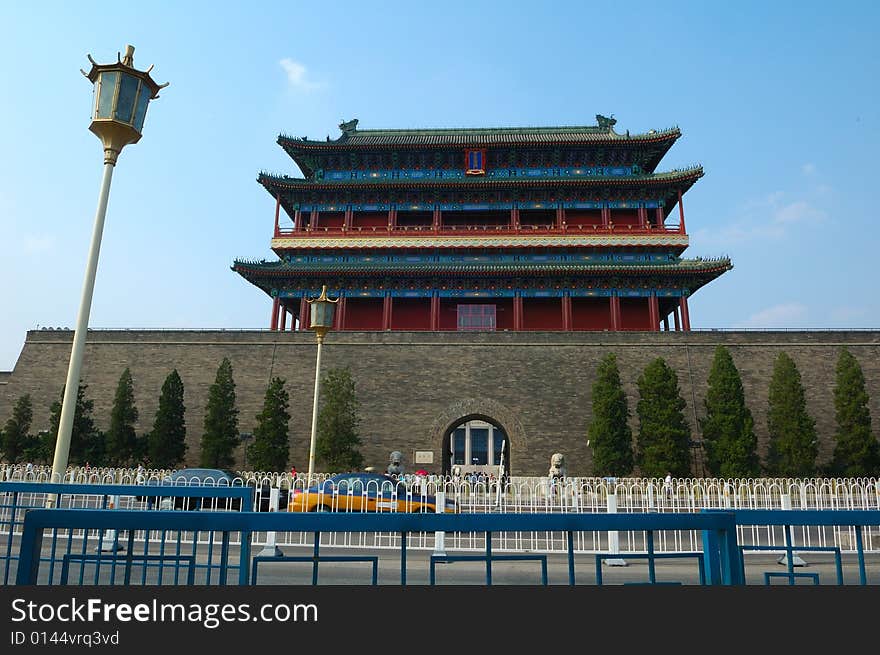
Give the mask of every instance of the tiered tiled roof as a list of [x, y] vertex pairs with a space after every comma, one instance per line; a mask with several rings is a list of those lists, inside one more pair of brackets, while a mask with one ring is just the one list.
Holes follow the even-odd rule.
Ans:
[[572, 177], [542, 177], [537, 179], [519, 178], [497, 178], [486, 176], [472, 176], [456, 179], [429, 178], [415, 179], [373, 179], [369, 178], [346, 181], [323, 182], [319, 180], [289, 177], [284, 175], [276, 176], [261, 171], [257, 181], [272, 193], [281, 190], [339, 190], [341, 185], [351, 189], [380, 187], [397, 188], [474, 187], [485, 187], [490, 186], [519, 188], [541, 186], [552, 183], [556, 186], [644, 186], [667, 185], [671, 183], [692, 183], [704, 175], [702, 166], [696, 165], [688, 168], [653, 174], [632, 175], [624, 177], [592, 176]]
[[417, 262], [393, 261], [311, 262], [306, 265], [279, 260], [270, 262], [245, 260], [236, 260], [231, 268], [250, 280], [263, 277], [283, 277], [331, 273], [356, 276], [386, 274], [409, 276], [421, 276], [442, 273], [476, 275], [617, 274], [629, 274], [642, 275], [648, 273], [673, 275], [699, 273], [710, 274], [711, 278], [733, 268], [729, 257], [713, 259], [678, 259], [665, 264], [654, 261], [636, 261], [624, 263], [544, 262]]
[[678, 127], [674, 127], [660, 131], [652, 130], [646, 133], [634, 134], [619, 134], [610, 129], [603, 129], [596, 126], [568, 126], [564, 127], [509, 127], [474, 129], [470, 128], [355, 130], [343, 134], [335, 140], [311, 140], [306, 137], [297, 138], [287, 135], [280, 135], [277, 142], [285, 148], [322, 148], [335, 149], [341, 146], [347, 147], [428, 146], [448, 145], [469, 147], [486, 145], [497, 146], [522, 145], [584, 144], [634, 142], [673, 142], [682, 135]]
[[296, 162], [308, 178], [314, 173], [313, 166], [307, 155], [323, 152], [385, 150], [391, 149], [410, 150], [414, 149], [429, 150], [454, 147], [469, 148], [489, 147], [498, 148], [573, 146], [605, 147], [636, 146], [651, 150], [643, 167], [652, 171], [681, 134], [678, 127], [632, 134], [626, 131], [623, 135], [614, 131], [615, 119], [597, 115], [597, 125], [585, 126], [403, 129], [357, 130], [357, 119], [339, 125], [342, 134], [336, 139], [319, 140], [282, 134], [276, 140]]

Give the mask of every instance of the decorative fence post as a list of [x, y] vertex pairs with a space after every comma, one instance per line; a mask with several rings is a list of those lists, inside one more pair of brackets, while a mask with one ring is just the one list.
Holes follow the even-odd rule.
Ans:
[[[261, 557], [282, 557], [284, 553], [276, 546], [276, 531], [267, 531], [267, 536], [265, 545], [258, 555]], [[270, 487], [269, 512], [277, 512], [279, 508], [280, 487]]]
[[[104, 535], [101, 541], [99, 552], [115, 552], [119, 550], [124, 550], [125, 547], [118, 542], [118, 531], [115, 529], [104, 530]], [[109, 509], [113, 509], [118, 508], [120, 496], [118, 495], [111, 495], [107, 507]]]
[[[608, 531], [608, 549], [610, 554], [619, 554], [619, 531]], [[616, 491], [607, 493], [607, 513], [617, 513], [617, 502]], [[602, 560], [606, 565], [613, 566], [628, 566], [627, 562], [621, 558], [610, 558]]]
[[[789, 493], [781, 493], [781, 509], [786, 510], [792, 510], [791, 497]], [[798, 555], [792, 551], [792, 566], [806, 566], [806, 562]], [[791, 546], [790, 531], [790, 527], [785, 525], [785, 544], [787, 549]], [[781, 556], [776, 563], [783, 565], [788, 565], [788, 560], [787, 553]]]
[[[435, 531], [434, 536], [434, 547], [433, 556], [440, 557], [446, 557], [445, 544], [445, 532], [441, 531]], [[445, 513], [445, 490], [443, 491], [438, 490], [435, 494], [435, 513]]]

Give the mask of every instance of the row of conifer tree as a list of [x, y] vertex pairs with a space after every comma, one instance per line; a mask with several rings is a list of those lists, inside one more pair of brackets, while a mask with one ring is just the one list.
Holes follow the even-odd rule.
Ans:
[[872, 434], [865, 379], [859, 362], [845, 347], [839, 351], [833, 395], [836, 421], [833, 456], [826, 466], [817, 465], [819, 449], [815, 421], [808, 412], [800, 373], [793, 359], [783, 351], [776, 356], [768, 392], [767, 428], [768, 442], [763, 459], [759, 455], [753, 417], [746, 403], [741, 376], [727, 347], [717, 346], [710, 371], [703, 418], [698, 421], [702, 440], [693, 441], [684, 413], [686, 403], [680, 392], [676, 372], [660, 357], [645, 368], [637, 383], [639, 396], [636, 407], [638, 427], [635, 440], [628, 420], [630, 415], [615, 356], [609, 353], [600, 363], [592, 392], [593, 410], [586, 436], [592, 449], [593, 474], [604, 476], [628, 476], [637, 468], [641, 476], [660, 477], [670, 473], [675, 477], [691, 476], [691, 448], [700, 445], [705, 453], [706, 468], [710, 476], [726, 478], [834, 476], [839, 477], [880, 476], [880, 443]]
[[[118, 381], [107, 431], [97, 429], [92, 415], [94, 402], [86, 397], [87, 385], [79, 385], [68, 459], [70, 465], [126, 467], [141, 464], [157, 469], [174, 468], [184, 461], [187, 453], [184, 384], [175, 368], [163, 382], [152, 430], [138, 436], [135, 427], [139, 416], [134, 397], [134, 383], [127, 367]], [[253, 435], [243, 435], [239, 430], [232, 365], [228, 358], [223, 358], [209, 391], [200, 442], [199, 463], [202, 467], [225, 469], [235, 466], [237, 449], [245, 443], [247, 468], [258, 471], [285, 471], [289, 462], [289, 398], [284, 379], [275, 376], [268, 384], [262, 409], [257, 417]], [[325, 374], [322, 384], [322, 404], [316, 432], [316, 459], [328, 470], [347, 470], [360, 467], [363, 460], [358, 450], [358, 405], [349, 369], [331, 369]], [[51, 405], [49, 429], [34, 435], [30, 434], [33, 412], [32, 400], [28, 394], [19, 398], [0, 436], [0, 455], [8, 463], [30, 462], [40, 464], [52, 464], [62, 404], [60, 399]]]
[[[661, 357], [649, 363], [638, 379], [637, 430], [635, 437], [629, 423], [631, 416], [614, 353], [600, 361], [592, 391], [592, 411], [586, 435], [592, 451], [592, 475], [623, 477], [635, 473], [650, 477], [692, 475], [691, 450], [696, 444], [704, 448], [706, 473], [723, 478], [832, 476], [847, 477], [880, 476], [880, 442], [873, 436], [864, 376], [857, 359], [845, 348], [840, 349], [833, 392], [836, 423], [833, 457], [827, 465], [818, 467], [818, 438], [814, 420], [808, 413], [801, 377], [794, 361], [783, 351], [776, 358], [768, 391], [767, 429], [769, 438], [764, 458], [760, 457], [751, 411], [747, 407], [740, 375], [727, 348], [719, 345], [715, 351], [699, 430], [703, 439], [694, 441], [684, 414], [686, 403], [681, 394], [676, 373]], [[92, 416], [93, 401], [86, 398], [87, 385], [79, 386], [69, 456], [70, 465], [131, 466], [141, 463], [156, 469], [173, 468], [185, 460], [187, 450], [184, 385], [177, 371], [173, 369], [162, 386], [153, 428], [140, 436], [135, 429], [138, 418], [131, 372], [126, 368], [118, 382], [107, 431], [99, 431]], [[328, 471], [356, 470], [364, 463], [360, 450], [358, 402], [349, 368], [330, 369], [323, 378], [316, 436], [316, 469]], [[199, 464], [208, 468], [231, 468], [244, 436], [239, 432], [232, 364], [224, 357], [210, 387], [200, 443]], [[253, 438], [245, 443], [247, 468], [258, 471], [285, 471], [289, 463], [289, 397], [283, 378], [275, 377], [268, 384], [262, 409], [256, 416]], [[0, 454], [6, 462], [52, 463], [61, 409], [60, 399], [52, 405], [49, 429], [31, 436], [32, 403], [28, 394], [20, 397], [0, 436]]]

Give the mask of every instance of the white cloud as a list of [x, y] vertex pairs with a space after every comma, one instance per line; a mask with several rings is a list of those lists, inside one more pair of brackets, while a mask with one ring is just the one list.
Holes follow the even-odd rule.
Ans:
[[825, 212], [817, 208], [805, 201], [796, 201], [791, 203], [781, 206], [775, 208], [773, 212], [773, 221], [778, 224], [790, 224], [806, 222], [820, 222], [826, 218]]
[[323, 84], [311, 80], [306, 67], [301, 63], [288, 58], [282, 58], [279, 63], [282, 68], [286, 73], [289, 84], [293, 89], [306, 92], [320, 88]]
[[692, 243], [696, 244], [725, 247], [761, 239], [777, 239], [785, 237], [789, 228], [794, 225], [820, 223], [827, 219], [827, 213], [806, 200], [787, 200], [785, 192], [775, 191], [763, 197], [754, 199], [745, 203], [735, 218], [716, 229], [701, 229], [692, 233]]
[[767, 308], [757, 312], [736, 327], [767, 328], [800, 327], [804, 325], [808, 310], [806, 306], [798, 303], [784, 303]]
[[695, 231], [691, 234], [691, 245], [701, 248], [720, 249], [726, 249], [733, 245], [741, 244], [759, 239], [774, 238], [782, 238], [785, 234], [784, 226], [773, 223], [747, 222], [743, 221], [725, 226], [717, 230], [702, 228]]
[[811, 176], [816, 174], [816, 168], [815, 164], [811, 163], [804, 163], [801, 168], [803, 174], [807, 176]]

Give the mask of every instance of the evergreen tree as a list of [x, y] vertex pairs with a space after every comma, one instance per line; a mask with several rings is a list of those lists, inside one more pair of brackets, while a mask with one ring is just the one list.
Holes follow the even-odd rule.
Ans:
[[593, 474], [599, 476], [626, 476], [632, 472], [634, 461], [632, 449], [632, 432], [627, 422], [629, 413], [626, 396], [622, 387], [615, 355], [611, 352], [602, 359], [597, 370], [597, 377], [592, 388], [592, 417], [588, 429], [588, 438], [592, 446], [593, 460]]
[[712, 475], [725, 478], [757, 477], [760, 473], [760, 463], [757, 453], [757, 438], [754, 431], [754, 422], [750, 411], [746, 405], [741, 377], [727, 348], [719, 345], [716, 349], [708, 380], [708, 391], [705, 401], [706, 417], [700, 421], [707, 458], [707, 466]]
[[284, 387], [285, 380], [277, 377], [272, 379], [267, 388], [262, 411], [256, 417], [257, 424], [254, 433], [254, 441], [247, 447], [247, 455], [251, 468], [256, 471], [286, 471], [289, 458], [288, 423], [290, 416], [287, 410], [289, 406], [289, 396]]
[[204, 431], [201, 442], [200, 462], [203, 467], [218, 468], [228, 468], [234, 464], [234, 452], [240, 442], [237, 417], [238, 411], [235, 405], [235, 387], [232, 366], [228, 358], [224, 358], [218, 368], [214, 384], [210, 388], [204, 423]]
[[846, 477], [880, 476], [880, 443], [871, 435], [871, 419], [864, 376], [858, 361], [845, 347], [840, 350], [836, 371], [836, 382], [834, 390], [834, 399], [837, 430], [835, 436], [836, 443], [830, 468], [831, 475]]
[[33, 438], [29, 433], [33, 416], [32, 402], [29, 394], [25, 394], [19, 397], [14, 407], [12, 415], [5, 424], [0, 441], [0, 454], [7, 463], [16, 463], [22, 459]]
[[782, 352], [776, 358], [769, 389], [768, 429], [769, 441], [766, 467], [769, 474], [782, 477], [808, 477], [816, 475], [816, 460], [818, 453], [818, 445], [814, 420], [809, 415], [806, 409], [805, 396], [800, 374], [794, 361], [786, 353]]
[[354, 383], [349, 368], [329, 370], [322, 384], [322, 401], [317, 421], [316, 454], [331, 473], [359, 469], [364, 459], [357, 449], [361, 442], [358, 435], [359, 417]]
[[175, 368], [166, 378], [162, 387], [153, 427], [146, 439], [146, 456], [151, 467], [161, 469], [174, 467], [183, 460], [187, 451], [184, 396], [184, 384]]
[[638, 381], [640, 398], [637, 404], [639, 424], [637, 461], [642, 475], [649, 477], [662, 477], [669, 473], [676, 477], [687, 477], [690, 473], [690, 457], [689, 452], [690, 430], [683, 413], [686, 404], [679, 391], [677, 374], [659, 357], [647, 366]]
[[29, 440], [27, 445], [23, 454], [23, 460], [27, 462], [32, 462], [36, 464], [52, 464], [54, 456], [54, 446], [56, 441], [57, 433], [53, 433], [49, 430], [45, 430], [40, 432], [37, 436]]
[[[103, 435], [96, 427], [92, 415], [94, 401], [85, 399], [85, 392], [88, 386], [79, 384], [76, 402], [68, 456], [68, 465], [81, 465], [88, 462], [91, 466], [105, 466], [105, 447]], [[45, 456], [48, 449], [48, 460], [53, 460], [59, 427], [64, 393], [62, 388], [61, 400], [54, 402], [50, 409], [50, 427], [38, 449], [41, 455]]]
[[138, 438], [134, 427], [138, 417], [138, 411], [135, 405], [133, 383], [129, 368], [125, 368], [119, 379], [111, 412], [109, 430], [105, 433], [106, 455], [107, 464], [114, 466], [129, 466], [135, 461], [138, 448]]

